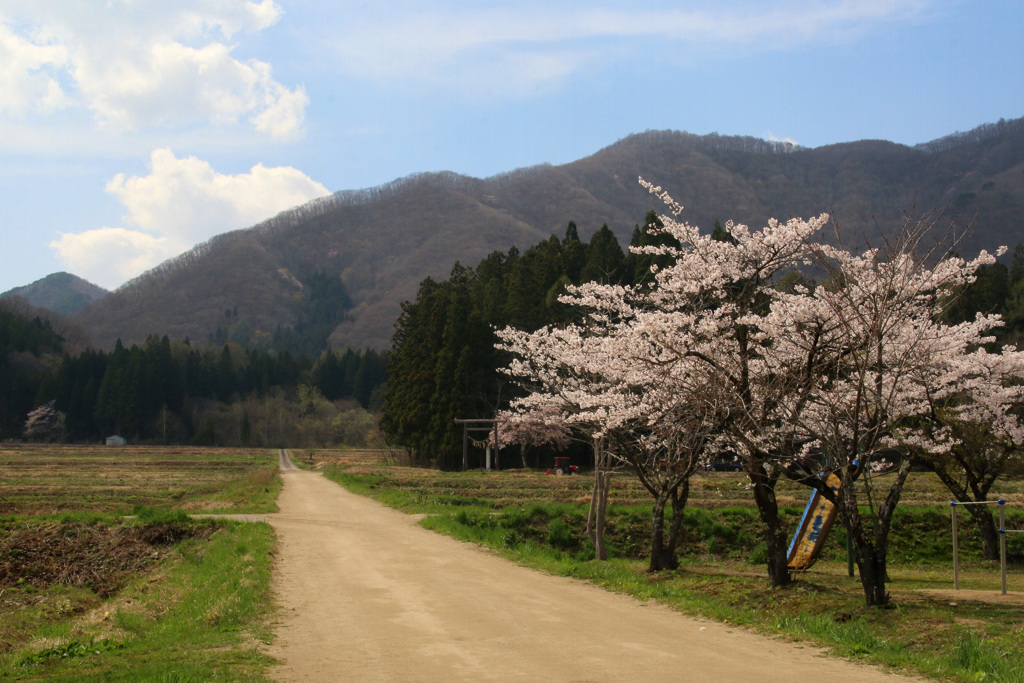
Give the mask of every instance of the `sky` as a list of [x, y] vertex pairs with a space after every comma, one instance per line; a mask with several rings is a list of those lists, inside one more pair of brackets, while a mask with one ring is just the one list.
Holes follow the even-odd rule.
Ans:
[[1024, 114], [1024, 6], [1019, 0], [672, 0], [576, 2], [549, 0], [0, 0], [0, 292], [67, 270], [109, 290], [221, 232], [248, 227], [278, 212], [335, 191], [373, 187], [411, 174], [447, 170], [481, 178], [541, 163], [561, 164], [583, 158], [633, 133], [664, 129], [788, 140], [807, 147], [881, 138], [910, 145]]

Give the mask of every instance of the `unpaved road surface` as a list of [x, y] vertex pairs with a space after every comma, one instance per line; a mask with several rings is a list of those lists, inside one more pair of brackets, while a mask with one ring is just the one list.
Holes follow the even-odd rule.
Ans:
[[284, 662], [270, 671], [277, 681], [643, 681], [861, 682], [905, 680], [873, 668], [824, 657], [811, 648], [757, 636], [723, 624], [700, 621], [580, 582], [524, 569], [478, 548], [425, 530], [410, 517], [348, 492], [316, 473], [286, 469], [278, 513], [267, 516], [279, 537], [273, 590], [281, 612], [270, 654]]

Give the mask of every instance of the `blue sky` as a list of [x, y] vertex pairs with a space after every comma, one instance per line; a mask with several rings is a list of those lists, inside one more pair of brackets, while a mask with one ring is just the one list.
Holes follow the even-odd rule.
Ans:
[[0, 292], [65, 269], [109, 289], [219, 232], [240, 228], [327, 192], [372, 187], [417, 172], [447, 170], [483, 177], [529, 165], [575, 161], [634, 132], [656, 128], [785, 139], [810, 147], [864, 139], [886, 139], [911, 145], [1024, 113], [1024, 2], [1013, 0], [691, 0], [631, 2], [321, 0], [0, 0]]

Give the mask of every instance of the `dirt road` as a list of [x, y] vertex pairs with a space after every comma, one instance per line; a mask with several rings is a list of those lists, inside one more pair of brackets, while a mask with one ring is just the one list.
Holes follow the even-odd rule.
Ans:
[[267, 517], [279, 536], [274, 589], [281, 613], [271, 654], [284, 662], [270, 672], [279, 681], [721, 681], [825, 681], [829, 683], [903, 680], [872, 668], [823, 657], [811, 648], [764, 638], [719, 623], [699, 621], [573, 580], [541, 574], [515, 565], [480, 549], [422, 529], [408, 516], [348, 492], [316, 473], [285, 469], [278, 513]]

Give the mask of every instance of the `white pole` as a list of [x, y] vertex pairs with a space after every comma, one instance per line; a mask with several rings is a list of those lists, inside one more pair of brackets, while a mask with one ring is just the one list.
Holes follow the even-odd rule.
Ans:
[[1007, 591], [1006, 564], [1006, 535], [1005, 512], [1005, 500], [1001, 499], [999, 502], [1000, 518], [999, 530], [1000, 538], [1001, 585], [1002, 595], [1006, 595]]
[[954, 589], [959, 591], [959, 574], [958, 551], [958, 534], [956, 501], [951, 501], [952, 532], [953, 554], [954, 584]]
[[1005, 594], [1005, 515], [1004, 507], [1006, 502], [1003, 498], [997, 501], [971, 501], [959, 503], [955, 500], [950, 502], [951, 508], [951, 516], [953, 551], [954, 583], [954, 589], [959, 591], [959, 571], [958, 548], [958, 528], [957, 505], [1000, 505], [1000, 536], [1003, 571], [1003, 589]]

